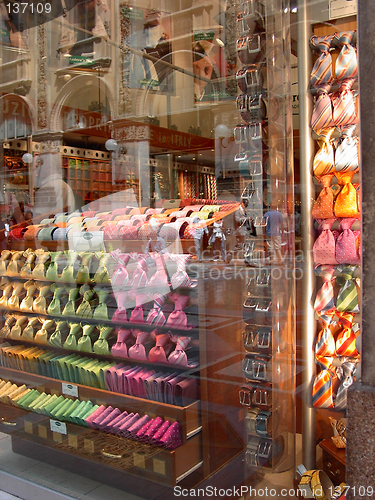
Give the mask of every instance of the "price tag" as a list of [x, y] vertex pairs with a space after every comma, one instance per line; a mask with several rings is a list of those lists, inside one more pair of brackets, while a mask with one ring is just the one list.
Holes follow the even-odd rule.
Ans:
[[79, 398], [78, 397], [78, 386], [66, 383], [62, 383], [62, 394], [68, 395], [71, 396]]
[[52, 432], [56, 432], [57, 433], [66, 435], [67, 434], [67, 430], [66, 423], [50, 419], [50, 428]]
[[340, 18], [349, 16], [356, 15], [357, 11], [357, 2], [354, 0], [330, 0], [329, 7], [329, 15], [330, 19]]

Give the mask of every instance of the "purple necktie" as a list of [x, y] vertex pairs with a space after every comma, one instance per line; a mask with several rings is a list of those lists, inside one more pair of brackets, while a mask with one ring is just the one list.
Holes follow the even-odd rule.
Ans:
[[191, 339], [190, 337], [179, 337], [177, 341], [175, 350], [172, 352], [168, 358], [168, 362], [172, 364], [177, 364], [183, 366], [188, 366], [187, 356], [185, 350], [187, 347]]
[[178, 422], [174, 422], [167, 430], [160, 440], [160, 445], [164, 446], [168, 449], [172, 450], [182, 445], [180, 429]]
[[119, 414], [115, 419], [108, 423], [106, 427], [105, 432], [114, 433], [116, 432], [116, 428], [117, 424], [121, 425], [126, 417], [128, 416], [128, 414], [125, 410], [124, 412]]
[[170, 423], [167, 419], [160, 427], [157, 431], [151, 438], [151, 443], [156, 445], [159, 446], [160, 446], [162, 438], [170, 426]]
[[129, 435], [128, 429], [139, 419], [139, 414], [137, 413], [135, 414], [134, 414], [132, 418], [129, 419], [124, 423], [120, 426], [118, 433], [119, 435], [124, 437], [128, 437]]
[[136, 438], [136, 436], [140, 429], [150, 421], [150, 417], [148, 415], [144, 415], [144, 416], [137, 420], [128, 430], [128, 437]]
[[155, 419], [150, 419], [150, 420], [146, 422], [136, 434], [136, 439], [142, 441], [143, 438], [145, 434], [151, 426], [153, 423]]
[[138, 331], [135, 345], [130, 348], [128, 352], [128, 354], [129, 358], [133, 359], [142, 360], [147, 360], [147, 358], [145, 348], [143, 344], [147, 339], [150, 333], [142, 331]]

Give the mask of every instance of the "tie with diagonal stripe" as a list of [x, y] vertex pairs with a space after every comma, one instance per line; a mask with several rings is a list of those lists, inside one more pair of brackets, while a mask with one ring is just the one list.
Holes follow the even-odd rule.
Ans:
[[318, 334], [317, 341], [315, 347], [315, 353], [317, 361], [324, 365], [327, 363], [321, 358], [331, 357], [336, 355], [335, 346], [335, 342], [334, 338], [333, 333], [330, 327], [334, 313], [333, 310], [331, 313], [321, 314], [319, 318], [322, 326], [322, 328]]
[[356, 50], [351, 44], [353, 40], [354, 33], [353, 31], [349, 31], [334, 35], [338, 40], [337, 46], [342, 48], [341, 49], [336, 61], [335, 70], [335, 75], [337, 80], [341, 82], [346, 79], [353, 79], [357, 77], [358, 73], [358, 66]]
[[319, 408], [333, 408], [333, 391], [332, 374], [328, 369], [324, 369], [316, 376], [313, 384], [312, 397], [312, 402], [314, 407]]
[[355, 123], [356, 119], [355, 101], [351, 88], [354, 82], [354, 79], [348, 79], [343, 81], [340, 85], [339, 90], [331, 95], [333, 110], [333, 121], [336, 127], [340, 127], [344, 125], [347, 125]]
[[323, 130], [334, 126], [333, 115], [333, 104], [330, 96], [327, 92], [323, 90], [319, 90], [317, 95], [314, 101], [314, 106], [312, 115], [311, 120], [311, 127], [319, 136]]
[[332, 59], [329, 51], [331, 47], [331, 43], [334, 35], [319, 37], [315, 35], [310, 38], [310, 44], [319, 55], [313, 67], [310, 78], [312, 86], [319, 89], [323, 89], [329, 92], [332, 82]]
[[348, 266], [344, 267], [340, 275], [336, 278], [337, 282], [341, 287], [338, 293], [336, 301], [336, 307], [338, 312], [349, 312], [358, 313], [359, 309], [358, 288], [354, 277], [354, 273], [356, 269], [356, 266]]
[[341, 128], [341, 134], [336, 146], [335, 157], [335, 168], [336, 172], [345, 171], [358, 171], [359, 166], [358, 143], [358, 137], [352, 137], [355, 129], [355, 125], [347, 125]]
[[356, 367], [356, 363], [349, 360], [345, 362], [338, 369], [340, 379], [341, 377], [340, 385], [337, 391], [337, 394], [335, 400], [335, 408], [341, 410], [346, 408], [347, 404], [347, 390], [350, 386], [354, 382], [353, 373]]
[[319, 276], [323, 279], [323, 284], [317, 293], [314, 304], [314, 310], [319, 313], [330, 311], [335, 307], [333, 283], [332, 283], [335, 270], [334, 266], [330, 265], [320, 265], [317, 269]]
[[345, 313], [338, 313], [342, 327], [336, 339], [336, 352], [338, 356], [342, 356], [355, 357], [359, 356], [356, 346], [356, 341], [357, 337], [352, 328], [353, 319], [355, 315], [352, 313], [343, 312]]
[[319, 150], [315, 155], [313, 162], [313, 172], [315, 176], [321, 176], [329, 173], [334, 171], [334, 152], [331, 140], [333, 132], [336, 129], [332, 128], [321, 131], [318, 142], [319, 146]]

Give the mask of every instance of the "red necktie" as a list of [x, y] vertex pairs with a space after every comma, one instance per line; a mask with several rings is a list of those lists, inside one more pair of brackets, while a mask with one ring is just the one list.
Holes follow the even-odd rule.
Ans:
[[159, 334], [161, 335], [156, 335], [156, 345], [150, 350], [148, 358], [150, 362], [165, 363], [167, 363], [167, 360], [165, 351], [164, 347], [165, 347], [169, 340], [169, 336], [166, 334]]

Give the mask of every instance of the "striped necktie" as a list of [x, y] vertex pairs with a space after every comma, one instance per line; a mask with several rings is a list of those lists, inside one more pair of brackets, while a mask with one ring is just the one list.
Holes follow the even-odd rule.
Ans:
[[334, 128], [322, 130], [318, 141], [319, 149], [314, 158], [313, 163], [313, 172], [315, 176], [321, 176], [329, 173], [334, 170], [334, 152], [331, 140]]
[[335, 271], [335, 267], [331, 265], [322, 265], [317, 268], [318, 274], [323, 280], [323, 285], [317, 293], [314, 304], [314, 310], [319, 313], [322, 313], [330, 311], [335, 307], [334, 297], [333, 280], [333, 275]]
[[348, 266], [343, 269], [341, 273], [336, 279], [337, 283], [342, 286], [341, 287], [338, 293], [336, 301], [336, 307], [338, 312], [348, 312], [359, 313], [358, 287], [357, 286], [356, 280], [353, 276], [357, 266]]
[[345, 171], [358, 171], [359, 166], [358, 145], [358, 138], [353, 136], [355, 125], [347, 125], [341, 128], [341, 136], [337, 142], [335, 156], [335, 168], [336, 172]]
[[149, 312], [146, 321], [146, 323], [151, 324], [156, 326], [160, 326], [164, 325], [166, 321], [162, 308], [166, 298], [165, 296], [160, 296], [159, 294], [155, 294], [153, 298], [154, 298], [154, 302], [153, 306]]
[[312, 399], [313, 407], [320, 408], [333, 408], [333, 387], [332, 374], [330, 370], [324, 369], [316, 376], [313, 385], [312, 395]]
[[312, 115], [311, 120], [311, 127], [319, 136], [323, 130], [334, 126], [333, 115], [333, 104], [330, 95], [323, 90], [319, 90], [317, 95], [314, 101], [314, 106]]
[[343, 363], [337, 370], [338, 374], [341, 379], [340, 385], [337, 391], [337, 394], [335, 400], [335, 408], [341, 410], [346, 408], [347, 404], [347, 391], [350, 386], [354, 382], [353, 373], [356, 367], [356, 363], [349, 360]]
[[354, 80], [352, 79], [347, 79], [340, 83], [340, 86], [338, 92], [333, 93], [331, 97], [332, 101], [333, 109], [333, 121], [336, 127], [355, 123], [356, 119], [356, 115], [355, 104], [354, 96], [351, 90]]
[[319, 195], [314, 204], [312, 211], [312, 217], [315, 219], [327, 219], [334, 218], [334, 193], [332, 188], [330, 184], [334, 175], [333, 173], [321, 176], [317, 178], [319, 182], [323, 187]]
[[357, 337], [352, 328], [353, 319], [355, 315], [351, 313], [338, 313], [342, 327], [336, 339], [336, 352], [338, 356], [342, 356], [355, 357], [359, 356], [356, 346], [356, 341]]
[[320, 37], [313, 35], [310, 40], [310, 44], [318, 54], [318, 58], [313, 67], [311, 74], [311, 82], [312, 86], [318, 89], [322, 89], [328, 92], [331, 86], [333, 77], [332, 74], [332, 58], [329, 51], [331, 47], [331, 43], [334, 35]]
[[321, 314], [319, 318], [322, 326], [321, 330], [318, 334], [318, 338], [315, 347], [315, 354], [317, 362], [325, 366], [326, 362], [324, 358], [331, 357], [336, 355], [335, 346], [335, 342], [333, 334], [331, 327], [332, 319], [334, 314], [332, 311], [331, 313]]
[[334, 208], [334, 212], [336, 217], [345, 218], [358, 218], [359, 216], [357, 198], [357, 193], [355, 188], [352, 183], [352, 180], [354, 173], [352, 170], [347, 172], [336, 172], [335, 174], [338, 180], [339, 185], [342, 186], [340, 191], [336, 198]]
[[335, 72], [336, 79], [340, 82], [347, 79], [355, 79], [358, 74], [358, 67], [357, 56], [355, 48], [351, 45], [354, 35], [354, 31], [350, 31], [337, 34], [335, 36], [338, 40], [337, 46], [342, 48], [341, 49], [336, 61]]

